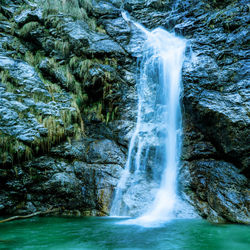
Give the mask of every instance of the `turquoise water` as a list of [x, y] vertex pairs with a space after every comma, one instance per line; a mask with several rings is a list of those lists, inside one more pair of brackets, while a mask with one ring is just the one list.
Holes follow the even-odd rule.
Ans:
[[125, 219], [105, 218], [75, 218], [53, 217], [46, 217], [40, 218], [36, 217], [31, 219], [16, 221], [0, 224], [0, 249], [97, 249], [167, 249], [190, 249], [194, 250], [198, 249], [233, 250], [250, 249], [250, 227], [241, 225], [212, 225], [205, 221], [197, 219], [187, 220], [173, 220], [158, 228], [145, 228], [133, 225], [121, 225], [116, 223]]

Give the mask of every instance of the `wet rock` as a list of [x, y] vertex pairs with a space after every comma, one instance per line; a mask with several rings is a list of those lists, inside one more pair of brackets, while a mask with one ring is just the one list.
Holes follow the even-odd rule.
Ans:
[[206, 121], [205, 125], [203, 122], [199, 129], [207, 134], [219, 146], [228, 157], [233, 158], [239, 160], [240, 156], [240, 161], [243, 167], [246, 168], [248, 167], [245, 162], [246, 157], [248, 157], [249, 148], [248, 141], [248, 133], [250, 121], [246, 110], [244, 105], [241, 104], [245, 102], [244, 101], [239, 93], [222, 93], [214, 91], [203, 91], [200, 95], [195, 106], [195, 101], [192, 101], [192, 105], [197, 108], [191, 108], [193, 111], [193, 115], [197, 125], [199, 121]]
[[108, 19], [100, 20], [99, 22], [105, 26], [105, 29], [109, 35], [119, 43], [123, 48], [127, 45], [129, 41], [131, 28], [130, 27], [125, 20], [121, 17], [114, 19]]
[[113, 142], [113, 141], [107, 139], [103, 140], [95, 141], [89, 144], [88, 149], [86, 153], [86, 159], [88, 163], [96, 163], [115, 164], [120, 164], [122, 167], [125, 163], [125, 156], [123, 152], [119, 149], [118, 145]]
[[130, 210], [130, 216], [139, 216], [145, 213], [150, 210], [150, 206], [153, 202], [156, 194], [159, 187], [156, 183], [152, 181], [152, 182], [147, 181], [146, 177], [145, 176], [141, 176], [141, 177], [138, 176], [134, 178], [137, 180], [128, 180], [128, 188], [126, 188], [126, 192], [127, 193], [123, 194], [124, 198], [122, 202], [122, 210], [125, 211], [128, 209], [129, 212]]
[[108, 2], [114, 5], [115, 7], [120, 8], [122, 6], [123, 0], [109, 0], [105, 2]]
[[110, 2], [104, 1], [93, 1], [92, 6], [93, 4], [93, 12], [94, 16], [98, 17], [102, 17], [107, 15], [110, 16], [118, 16], [120, 14], [120, 10], [112, 4], [114, 3], [114, 4], [119, 5], [121, 1], [111, 1]]
[[124, 120], [117, 120], [110, 124], [110, 126], [114, 132], [116, 139], [119, 143], [120, 144], [126, 147], [128, 147], [130, 141], [133, 135], [134, 129], [136, 124], [134, 121]]
[[122, 48], [108, 36], [106, 34], [96, 33], [90, 30], [88, 24], [82, 21], [78, 21], [74, 22], [70, 22], [64, 25], [64, 31], [67, 35], [71, 46], [74, 50], [74, 53], [77, 55], [82, 52], [82, 53], [103, 54], [108, 53], [113, 53], [117, 54], [121, 53], [124, 54], [124, 52]]
[[[4, 55], [8, 56], [8, 54], [12, 54], [13, 51], [15, 54], [17, 50], [23, 54], [24, 54], [29, 50], [15, 37], [10, 35], [4, 34], [2, 32], [0, 39], [0, 52], [4, 53]], [[8, 49], [8, 51], [6, 51], [6, 46]]]
[[12, 16], [15, 12], [19, 6], [11, 1], [4, 1], [2, 5], [0, 7], [0, 12], [4, 14], [6, 17], [11, 18]]
[[42, 17], [42, 13], [41, 9], [37, 9], [32, 11], [33, 10], [27, 9], [29, 10], [25, 10], [19, 15], [14, 18], [16, 23], [20, 26], [19, 27], [24, 25], [26, 23], [34, 21], [39, 21], [40, 23], [43, 19]]
[[86, 139], [79, 141], [74, 140], [69, 143], [67, 142], [65, 143], [52, 148], [51, 151], [52, 154], [56, 156], [62, 157], [68, 159], [76, 159], [84, 161], [85, 159], [85, 152], [88, 145], [92, 140], [87, 138], [88, 139]]
[[93, 53], [98, 55], [103, 54], [115, 54], [118, 56], [122, 54], [125, 54], [125, 51], [115, 42], [105, 35], [97, 35], [99, 36], [95, 36], [87, 51], [89, 53]]
[[48, 182], [44, 183], [43, 187], [44, 191], [49, 192], [56, 192], [59, 197], [62, 196], [75, 195], [76, 193], [76, 191], [79, 187], [79, 182], [74, 175], [75, 174], [65, 173], [55, 173]]
[[156, 8], [156, 9], [162, 7], [163, 4], [161, 0], [149, 0], [146, 2], [146, 6]]
[[5, 70], [7, 70], [12, 78], [16, 79], [17, 81], [16, 80], [17, 87], [22, 87], [24, 90], [33, 94], [41, 94], [45, 96], [50, 97], [50, 95], [45, 86], [32, 66], [25, 62], [20, 60], [15, 60], [9, 57], [2, 55], [0, 55], [0, 69]]
[[57, 67], [55, 70], [53, 67], [52, 68], [48, 59], [45, 59], [40, 63], [39, 68], [44, 74], [46, 77], [47, 78], [53, 81], [55, 81], [59, 83], [63, 88], [67, 90], [68, 89], [72, 89], [70, 90], [74, 89], [69, 86], [65, 70], [63, 67]]
[[9, 22], [5, 21], [0, 21], [0, 32], [4, 32], [8, 33], [10, 31], [11, 27]]
[[6, 99], [0, 98], [0, 103], [2, 103], [0, 110], [0, 131], [5, 134], [15, 137], [21, 141], [26, 142], [32, 142], [35, 138], [36, 137], [40, 137], [39, 129], [42, 129], [42, 127], [36, 120], [31, 118], [21, 119], [19, 118], [18, 111], [23, 112], [28, 109], [28, 108], [19, 102], [15, 101], [16, 102], [7, 102], [6, 104]]
[[186, 192], [194, 193], [193, 202], [198, 209], [199, 213], [204, 217], [208, 217], [209, 220], [217, 222], [221, 220], [221, 218], [227, 221], [238, 223], [244, 223], [249, 224], [249, 200], [248, 196], [249, 190], [249, 184], [246, 177], [238, 173], [238, 169], [231, 164], [226, 162], [213, 160], [207, 159], [209, 160], [199, 160], [186, 164], [185, 162], [182, 168], [182, 175], [181, 179], [185, 180], [182, 184]]
[[121, 44], [124, 50], [130, 54], [135, 57], [139, 57], [141, 55], [142, 47], [145, 41], [146, 37], [144, 33], [131, 23], [127, 23], [122, 17], [114, 19], [109, 19], [101, 21], [110, 36]]
[[94, 207], [99, 210], [107, 214], [110, 208], [114, 190], [114, 188], [117, 184], [118, 179], [119, 179], [122, 168], [118, 165], [114, 164], [90, 164], [75, 162], [74, 167], [76, 176], [81, 179], [83, 183], [82, 190], [83, 199], [85, 204], [90, 207]]
[[77, 56], [83, 47], [84, 48], [89, 47], [90, 41], [89, 27], [86, 22], [81, 21], [77, 21], [75, 22], [68, 22], [64, 27], [64, 31], [67, 35], [69, 39], [70, 44], [76, 54]]

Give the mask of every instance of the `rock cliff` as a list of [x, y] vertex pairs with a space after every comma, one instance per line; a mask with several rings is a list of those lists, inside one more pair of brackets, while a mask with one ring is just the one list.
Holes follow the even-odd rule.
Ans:
[[0, 215], [19, 214], [48, 209], [51, 206], [64, 208], [64, 213], [91, 215], [104, 215], [108, 214], [115, 187], [125, 164], [128, 143], [136, 121], [136, 61], [140, 54], [144, 37], [133, 25], [129, 25], [121, 16], [121, 9], [128, 11], [132, 17], [150, 29], [161, 26], [186, 38], [188, 43], [183, 71], [183, 141], [182, 164], [179, 175], [179, 191], [182, 198], [194, 206], [198, 214], [214, 222], [222, 222], [249, 223], [250, 200], [249, 195], [249, 102], [248, 45], [249, 3], [243, 0], [211, 1], [206, 0], [198, 1], [122, 0], [90, 1], [76, 0], [67, 2], [67, 7], [60, 0], [54, 1], [0, 0], [0, 7], [0, 193]]

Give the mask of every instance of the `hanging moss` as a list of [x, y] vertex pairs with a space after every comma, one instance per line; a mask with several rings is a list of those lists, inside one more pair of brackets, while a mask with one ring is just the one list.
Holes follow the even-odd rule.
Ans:
[[38, 28], [39, 27], [39, 23], [37, 22], [30, 22], [26, 24], [20, 29], [19, 33], [21, 37], [25, 38], [29, 36], [30, 32]]
[[63, 56], [68, 57], [70, 52], [70, 48], [69, 43], [68, 41], [64, 41], [56, 40], [55, 43], [55, 49], [61, 52]]
[[44, 16], [47, 16], [56, 14], [60, 13], [60, 12], [71, 16], [75, 19], [82, 19], [86, 21], [93, 26], [94, 19], [92, 19], [88, 17], [88, 13], [90, 13], [92, 9], [92, 1], [90, 0], [73, 0], [69, 1], [63, 0], [45, 0], [41, 1], [41, 6], [43, 6], [44, 10]]

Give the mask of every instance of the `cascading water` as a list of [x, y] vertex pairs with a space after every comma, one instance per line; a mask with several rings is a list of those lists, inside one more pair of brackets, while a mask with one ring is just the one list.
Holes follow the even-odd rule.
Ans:
[[[137, 81], [138, 101], [138, 112], [136, 128], [130, 142], [127, 162], [124, 170], [116, 190], [110, 213], [111, 216], [118, 216], [131, 215], [131, 209], [137, 205], [131, 203], [132, 197], [128, 199], [126, 193], [130, 189], [135, 190], [144, 177], [149, 183], [151, 179], [158, 183], [158, 188], [154, 193], [154, 199], [145, 211], [139, 208], [143, 213], [137, 213], [140, 217], [136, 219], [135, 223], [144, 223], [172, 219], [175, 205], [177, 200], [176, 189], [177, 170], [179, 162], [181, 147], [181, 136], [182, 128], [180, 103], [181, 83], [181, 72], [186, 44], [184, 40], [160, 28], [149, 31], [139, 24], [133, 21], [135, 26], [145, 33], [146, 39], [143, 50], [143, 55], [139, 64], [139, 76]], [[129, 195], [141, 196], [136, 191], [130, 192]], [[123, 13], [123, 18], [127, 21], [128, 17]], [[141, 208], [146, 208], [142, 203]], [[146, 188], [151, 185], [145, 185]], [[145, 189], [144, 192], [150, 192]]]

